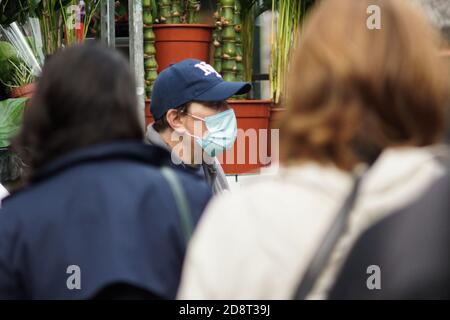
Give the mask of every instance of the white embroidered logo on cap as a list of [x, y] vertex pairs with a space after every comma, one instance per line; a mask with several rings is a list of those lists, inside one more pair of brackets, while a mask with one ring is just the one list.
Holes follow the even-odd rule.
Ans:
[[205, 76], [209, 76], [209, 75], [214, 73], [217, 77], [222, 78], [222, 76], [210, 65], [204, 62], [200, 62], [202, 63], [195, 64], [194, 67], [201, 69], [203, 71]]

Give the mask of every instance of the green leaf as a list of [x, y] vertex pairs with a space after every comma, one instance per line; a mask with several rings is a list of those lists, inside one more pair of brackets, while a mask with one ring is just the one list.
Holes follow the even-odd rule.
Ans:
[[10, 141], [19, 131], [21, 126], [23, 113], [24, 109], [26, 106], [27, 98], [21, 98], [17, 99], [11, 99], [0, 101], [0, 148], [8, 147], [10, 145]]
[[158, 5], [156, 0], [152, 0], [152, 2], [151, 0], [152, 15], [155, 20], [158, 16]]
[[0, 24], [7, 25], [15, 21], [22, 22], [27, 18], [29, 14], [29, 10], [30, 0], [4, 0], [0, 2]]

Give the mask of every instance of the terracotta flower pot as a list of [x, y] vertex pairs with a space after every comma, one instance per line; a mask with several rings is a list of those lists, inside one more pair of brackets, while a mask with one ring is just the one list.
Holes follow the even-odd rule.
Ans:
[[35, 82], [30, 84], [28, 84], [21, 87], [15, 88], [12, 91], [11, 89], [10, 96], [12, 98], [31, 98], [35, 90], [36, 86]]
[[158, 65], [158, 72], [160, 72], [172, 64], [179, 62], [185, 59], [192, 58], [198, 59], [202, 61], [209, 62], [210, 47], [212, 36], [212, 31], [214, 27], [202, 24], [157, 24], [152, 27], [155, 35], [156, 58]]
[[[268, 100], [230, 100], [229, 103], [235, 112], [237, 120], [238, 128], [243, 130], [254, 129], [256, 134], [256, 140], [250, 141], [249, 139], [245, 140], [240, 140], [243, 144], [245, 152], [245, 161], [241, 164], [238, 163], [237, 146], [238, 141], [236, 142], [234, 147], [226, 153], [224, 154], [222, 163], [224, 169], [227, 174], [231, 174], [254, 173], [259, 172], [260, 168], [266, 164], [261, 164], [261, 160], [258, 155], [256, 163], [252, 163], [250, 155], [251, 146], [250, 143], [257, 146], [255, 150], [259, 152], [260, 139], [264, 138], [259, 135], [259, 130], [263, 129], [268, 130], [269, 126], [270, 112], [272, 101]], [[154, 122], [153, 118], [150, 112], [150, 101], [146, 100], [145, 114], [146, 126]], [[233, 164], [228, 163], [229, 155], [233, 155]], [[267, 138], [270, 142], [270, 132], [268, 132]], [[268, 156], [270, 153], [270, 149], [267, 149]], [[263, 144], [266, 142], [260, 142]]]
[[[229, 103], [236, 114], [238, 129], [244, 130], [245, 137], [238, 133], [238, 137], [233, 148], [225, 153], [220, 158], [224, 171], [228, 174], [259, 173], [261, 167], [268, 165], [260, 156], [270, 156], [270, 121], [270, 112], [272, 104], [272, 100], [230, 100]], [[245, 159], [244, 163], [239, 163], [239, 159], [238, 150], [240, 149], [238, 145], [240, 143], [245, 147], [240, 150], [245, 150]], [[265, 145], [267, 150], [260, 150]], [[232, 157], [232, 163], [230, 163], [230, 154]], [[255, 132], [254, 136], [251, 131]], [[267, 133], [266, 137], [263, 132]], [[254, 129], [249, 131], [247, 129]]]

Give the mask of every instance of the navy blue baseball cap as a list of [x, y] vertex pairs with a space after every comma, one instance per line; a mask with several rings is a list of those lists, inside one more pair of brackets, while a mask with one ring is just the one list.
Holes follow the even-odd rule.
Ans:
[[175, 109], [191, 101], [201, 101], [208, 102], [225, 100], [233, 96], [248, 93], [252, 88], [250, 83], [242, 82], [225, 82], [220, 75], [211, 65], [196, 59], [187, 59], [178, 63], [173, 64], [161, 72], [158, 76], [154, 84], [151, 99], [151, 112], [155, 120], [159, 120], [170, 109]]

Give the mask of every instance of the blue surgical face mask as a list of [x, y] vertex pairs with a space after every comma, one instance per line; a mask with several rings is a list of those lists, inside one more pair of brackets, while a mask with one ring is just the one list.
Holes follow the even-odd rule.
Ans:
[[202, 149], [209, 155], [213, 157], [232, 147], [237, 137], [237, 123], [234, 111], [231, 108], [225, 111], [212, 116], [206, 117], [203, 119], [199, 117], [189, 114], [192, 117], [204, 121], [208, 132], [207, 136], [202, 138], [193, 136]]

